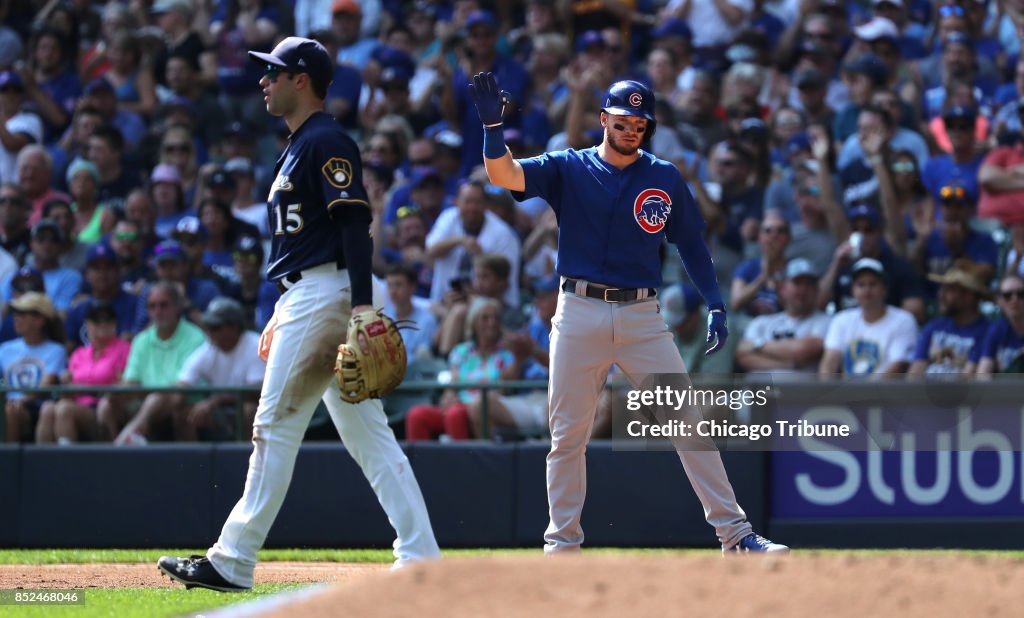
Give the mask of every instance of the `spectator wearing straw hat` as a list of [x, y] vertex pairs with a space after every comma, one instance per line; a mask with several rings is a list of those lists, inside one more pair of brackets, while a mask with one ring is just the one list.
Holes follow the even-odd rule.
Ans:
[[[56, 383], [66, 366], [66, 354], [63, 344], [63, 331], [58, 314], [47, 295], [37, 292], [28, 292], [11, 302], [10, 306], [14, 316], [15, 329], [19, 337], [0, 345], [0, 365], [5, 385], [14, 388], [36, 388]], [[6, 435], [10, 441], [31, 441], [32, 432], [37, 421], [42, 400], [42, 395], [13, 390], [6, 394], [5, 416], [6, 420]]]
[[992, 296], [982, 268], [968, 259], [959, 259], [944, 274], [929, 274], [929, 280], [940, 284], [938, 292], [939, 316], [925, 325], [919, 337], [909, 374], [918, 375], [938, 373], [971, 373], [980, 359], [982, 345], [989, 326], [988, 321], [980, 315], [979, 302]]

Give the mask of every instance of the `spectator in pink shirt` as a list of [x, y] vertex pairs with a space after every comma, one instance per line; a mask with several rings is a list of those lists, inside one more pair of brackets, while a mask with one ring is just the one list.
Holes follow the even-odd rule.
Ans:
[[[112, 306], [104, 303], [99, 303], [90, 307], [85, 316], [85, 323], [89, 344], [79, 348], [70, 356], [67, 373], [62, 378], [62, 382], [78, 385], [110, 385], [117, 384], [126, 365], [131, 344], [117, 336], [117, 316]], [[96, 409], [98, 398], [90, 393], [65, 397], [58, 401], [49, 401], [43, 404], [36, 432], [37, 443], [49, 443], [68, 444], [82, 440], [94, 440], [99, 436]]]

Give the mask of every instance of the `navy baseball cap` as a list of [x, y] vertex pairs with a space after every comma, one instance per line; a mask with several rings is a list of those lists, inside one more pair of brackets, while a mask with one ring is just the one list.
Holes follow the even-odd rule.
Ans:
[[114, 88], [110, 81], [103, 77], [98, 77], [89, 82], [84, 89], [84, 95], [92, 95], [103, 92], [113, 94], [115, 93]]
[[556, 272], [542, 277], [535, 280], [532, 286], [533, 294], [538, 295], [553, 292], [559, 290], [560, 286], [560, 277]]
[[582, 52], [592, 47], [606, 48], [606, 44], [600, 32], [596, 30], [588, 30], [577, 36], [575, 48], [577, 52]]
[[422, 167], [413, 171], [409, 184], [411, 189], [417, 189], [432, 179], [436, 185], [443, 185], [443, 179], [438, 170], [433, 167]]
[[15, 71], [5, 71], [0, 73], [0, 91], [5, 90], [12, 90], [25, 91], [24, 84], [20, 76]]
[[322, 44], [311, 39], [293, 36], [285, 38], [269, 53], [253, 51], [248, 52], [250, 59], [259, 63], [276, 67], [292, 73], [307, 73], [315, 85], [319, 86], [321, 91], [325, 92], [333, 80], [334, 66], [330, 56]]
[[87, 253], [86, 262], [87, 267], [92, 265], [98, 261], [106, 261], [115, 265], [119, 262], [116, 253], [106, 244], [99, 243], [91, 247]]
[[847, 72], [864, 74], [871, 79], [874, 84], [879, 85], [883, 85], [887, 82], [889, 75], [889, 71], [883, 60], [873, 53], [866, 53], [849, 63], [844, 67]]
[[974, 121], [977, 117], [977, 112], [974, 108], [965, 106], [955, 106], [950, 108], [943, 113], [943, 119], [964, 119]]
[[799, 132], [790, 137], [786, 142], [784, 147], [784, 151], [787, 157], [789, 157], [799, 152], [806, 150], [811, 150], [812, 146], [810, 135], [806, 132]]
[[14, 275], [11, 280], [12, 284], [18, 281], [27, 279], [43, 283], [43, 278], [41, 272], [34, 267], [26, 265], [21, 267]]
[[666, 20], [661, 24], [651, 31], [651, 37], [657, 39], [657, 38], [670, 37], [682, 38], [688, 41], [692, 40], [692, 32], [688, 24], [685, 20], [677, 18], [671, 18]]
[[179, 243], [172, 240], [166, 240], [156, 245], [154, 249], [154, 261], [158, 264], [165, 261], [177, 261], [181, 262], [185, 261], [185, 256]]
[[484, 25], [493, 30], [497, 30], [498, 26], [498, 22], [494, 14], [486, 10], [475, 10], [467, 18], [465, 24], [465, 29], [468, 30], [478, 25]]
[[881, 219], [879, 211], [868, 203], [854, 203], [848, 210], [848, 219], [852, 221], [858, 218], [866, 218], [876, 227], [881, 224]]
[[188, 215], [180, 219], [175, 226], [175, 228], [171, 233], [172, 239], [179, 239], [183, 236], [197, 236], [203, 238], [207, 237], [207, 232], [205, 228], [198, 217], [192, 215]]
[[259, 238], [247, 235], [245, 236], [240, 236], [233, 247], [233, 253], [241, 255], [256, 255], [262, 261], [264, 253], [262, 244]]

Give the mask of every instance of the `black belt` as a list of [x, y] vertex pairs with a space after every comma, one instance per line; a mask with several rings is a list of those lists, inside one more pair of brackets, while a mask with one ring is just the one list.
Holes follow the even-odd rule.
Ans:
[[[602, 288], [590, 285], [586, 282], [582, 282], [584, 287], [585, 296], [611, 303], [631, 302], [637, 300], [646, 292], [646, 299], [651, 299], [655, 298], [657, 293], [655, 289], [651, 288], [630, 289], [610, 288]], [[567, 278], [562, 286], [563, 291], [575, 294], [578, 280]]]
[[280, 279], [275, 281], [275, 283], [280, 294], [284, 294], [288, 288], [283, 283], [283, 281], [287, 281], [293, 285], [300, 281], [302, 278], [302, 271], [296, 271], [285, 276]]

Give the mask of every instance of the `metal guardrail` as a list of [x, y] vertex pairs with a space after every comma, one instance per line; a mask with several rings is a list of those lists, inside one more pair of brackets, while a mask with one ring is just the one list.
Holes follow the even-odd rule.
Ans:
[[[52, 385], [33, 388], [25, 388], [0, 385], [0, 400], [6, 400], [6, 392], [47, 395], [54, 400], [66, 395], [76, 395], [80, 394], [101, 395], [112, 393], [130, 395], [147, 395], [151, 393], [178, 393], [188, 395], [206, 395], [214, 393], [245, 395], [260, 394], [261, 385], [219, 385], [150, 387], [135, 385], [114, 385], [102, 386], [80, 385]], [[526, 390], [547, 389], [547, 380], [523, 380], [485, 383], [479, 382], [465, 382], [444, 384], [433, 380], [414, 380], [404, 382], [396, 389], [395, 393], [418, 393], [440, 391], [448, 389], [460, 390], [473, 389], [485, 392], [493, 390]], [[243, 440], [246, 431], [242, 397], [238, 398], [236, 412], [236, 439]], [[488, 405], [487, 398], [483, 397], [481, 403], [481, 412], [485, 434], [483, 438], [488, 438]], [[7, 441], [6, 422], [0, 425], [0, 443]]]
[[[821, 397], [824, 392], [834, 401], [853, 401], [909, 395], [926, 389], [930, 399], [935, 402], [957, 400], [971, 393], [983, 393], [987, 401], [1020, 401], [1024, 386], [1024, 375], [999, 375], [982, 378], [974, 376], [930, 376], [926, 379], [901, 376], [890, 379], [850, 379], [822, 378], [812, 375], [795, 377], [791, 374], [776, 376], [761, 375], [694, 375], [701, 388], [749, 386], [750, 380], [771, 382], [775, 387], [772, 396], [778, 397], [784, 394], [793, 401]], [[74, 385], [56, 385], [34, 388], [18, 388], [0, 384], [0, 399], [6, 399], [6, 393], [12, 391], [48, 395], [55, 399], [65, 395], [118, 393], [123, 394], [175, 393], [202, 395], [213, 393], [259, 394], [261, 385], [220, 385], [152, 387], [120, 385], [100, 386]], [[547, 389], [547, 380], [518, 380], [512, 381], [443, 383], [433, 380], [411, 380], [402, 383], [394, 393], [417, 393], [472, 389], [486, 393], [493, 390], [530, 390]], [[238, 398], [236, 420], [236, 438], [243, 439], [245, 432], [242, 398]], [[487, 397], [482, 397], [481, 404], [485, 438], [489, 437]], [[609, 381], [605, 389], [629, 388], [629, 383], [622, 378]], [[6, 422], [0, 425], [0, 442], [6, 441]]]

